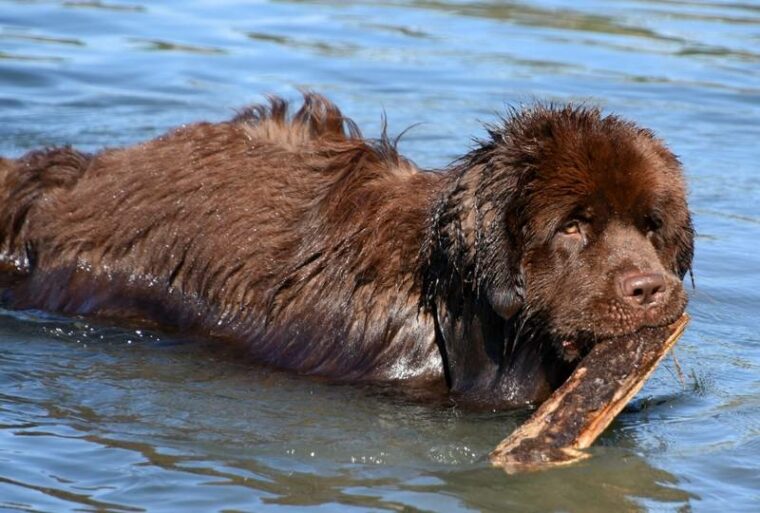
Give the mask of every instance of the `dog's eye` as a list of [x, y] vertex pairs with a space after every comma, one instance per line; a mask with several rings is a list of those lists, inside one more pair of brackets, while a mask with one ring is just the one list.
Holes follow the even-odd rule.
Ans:
[[563, 234], [568, 235], [576, 235], [581, 233], [581, 229], [579, 221], [575, 220], [569, 222], [562, 226], [560, 230]]
[[648, 216], [646, 219], [646, 229], [648, 234], [656, 232], [662, 227], [663, 223], [659, 217], [655, 216]]
[[647, 239], [653, 244], [655, 248], [659, 248], [662, 243], [660, 236], [660, 231], [663, 226], [663, 222], [661, 218], [655, 215], [650, 215], [645, 218], [645, 223], [644, 228]]

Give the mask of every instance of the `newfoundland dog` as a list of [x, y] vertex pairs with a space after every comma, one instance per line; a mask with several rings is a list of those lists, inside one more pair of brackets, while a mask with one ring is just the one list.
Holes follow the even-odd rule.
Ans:
[[593, 344], [647, 327], [670, 324], [681, 315], [687, 302], [681, 281], [692, 263], [693, 233], [680, 163], [650, 130], [590, 107], [539, 105], [513, 112], [488, 129], [488, 137], [444, 170], [424, 171], [399, 154], [385, 135], [377, 141], [364, 140], [355, 124], [324, 97], [306, 93], [303, 106], [294, 115], [280, 98], [245, 110], [228, 122], [189, 124], [145, 144], [87, 154], [66, 147], [33, 151], [17, 159], [0, 159], [0, 283], [6, 308], [37, 309], [168, 327], [241, 345], [258, 361], [281, 368], [342, 381], [402, 382], [411, 386], [445, 386], [456, 398], [501, 407], [540, 401], [558, 386]]

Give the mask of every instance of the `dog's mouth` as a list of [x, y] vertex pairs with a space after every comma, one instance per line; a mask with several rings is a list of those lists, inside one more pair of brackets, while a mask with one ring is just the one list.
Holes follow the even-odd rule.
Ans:
[[564, 360], [571, 363], [579, 361], [588, 354], [595, 345], [603, 342], [633, 335], [649, 329], [666, 327], [670, 325], [678, 319], [683, 312], [679, 312], [678, 315], [661, 318], [642, 323], [634, 327], [613, 329], [603, 333], [587, 331], [582, 331], [572, 336], [561, 336], [557, 338], [558, 342], [556, 346], [560, 356]]
[[[580, 360], [586, 351], [586, 344], [581, 344], [579, 339], [568, 339], [570, 338], [561, 340], [560, 344], [560, 355], [565, 361], [572, 362]], [[591, 346], [587, 348], [590, 350]]]

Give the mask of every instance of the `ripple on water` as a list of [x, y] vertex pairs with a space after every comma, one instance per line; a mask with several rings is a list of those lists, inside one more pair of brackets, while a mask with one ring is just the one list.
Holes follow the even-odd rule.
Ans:
[[143, 330], [118, 328], [36, 312], [0, 312], [0, 509], [27, 511], [271, 511], [317, 509], [328, 511], [561, 511], [585, 513], [617, 511], [756, 511], [758, 501], [760, 320], [760, 261], [756, 241], [760, 239], [757, 124], [760, 117], [759, 8], [751, 2], [583, 1], [574, 2], [362, 1], [167, 2], [117, 1], [6, 2], [0, 22], [0, 155], [18, 155], [33, 147], [74, 144], [89, 151], [136, 142], [195, 119], [221, 120], [270, 91], [295, 99], [299, 87], [328, 93], [372, 137], [380, 132], [380, 113], [387, 110], [391, 134], [419, 122], [401, 141], [401, 149], [423, 166], [440, 166], [462, 153], [505, 104], [529, 103], [537, 98], [594, 102], [654, 128], [681, 157], [686, 166], [698, 238], [690, 310], [693, 320], [676, 350], [685, 380], [681, 385], [674, 364], [667, 361], [581, 465], [546, 473], [510, 477], [487, 467], [484, 457], [527, 413], [463, 413], [450, 405], [416, 403], [396, 390], [331, 385], [258, 367], [236, 355], [203, 343]]

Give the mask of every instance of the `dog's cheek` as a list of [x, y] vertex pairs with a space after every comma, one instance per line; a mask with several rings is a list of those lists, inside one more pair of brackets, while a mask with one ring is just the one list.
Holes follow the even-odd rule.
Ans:
[[587, 258], [566, 250], [565, 248], [555, 246], [545, 260], [537, 262], [536, 271], [541, 273], [540, 279], [533, 280], [536, 284], [535, 296], [541, 296], [542, 302], [546, 305], [552, 327], [557, 331], [567, 334], [579, 331], [583, 326], [583, 318], [590, 306], [589, 302], [590, 298], [598, 296], [599, 292], [596, 288], [600, 282], [600, 277], [594, 268], [586, 262]]

